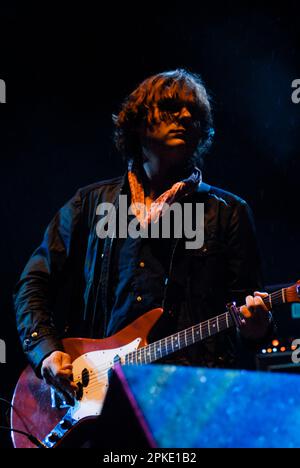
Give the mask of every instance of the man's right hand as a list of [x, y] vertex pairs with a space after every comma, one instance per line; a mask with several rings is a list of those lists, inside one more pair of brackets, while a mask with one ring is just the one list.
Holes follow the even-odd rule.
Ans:
[[41, 369], [41, 374], [45, 382], [51, 386], [55, 388], [60, 397], [64, 400], [69, 404], [73, 404], [75, 392], [77, 388], [76, 384], [73, 382], [71, 357], [66, 353], [59, 351], [53, 351], [48, 357], [44, 359]]

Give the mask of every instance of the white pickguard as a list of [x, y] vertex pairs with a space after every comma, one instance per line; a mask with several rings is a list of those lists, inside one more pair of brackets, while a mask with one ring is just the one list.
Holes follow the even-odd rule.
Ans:
[[75, 406], [70, 408], [70, 414], [74, 420], [78, 421], [83, 418], [90, 416], [96, 416], [101, 413], [104, 401], [109, 384], [108, 375], [109, 370], [114, 367], [114, 358], [117, 356], [122, 359], [127, 354], [136, 350], [141, 342], [141, 338], [138, 338], [125, 346], [119, 348], [90, 352], [83, 355], [76, 359], [73, 363], [73, 374], [75, 382], [81, 380], [83, 368], [89, 370], [89, 384], [83, 388], [83, 395], [80, 401], [76, 401]]

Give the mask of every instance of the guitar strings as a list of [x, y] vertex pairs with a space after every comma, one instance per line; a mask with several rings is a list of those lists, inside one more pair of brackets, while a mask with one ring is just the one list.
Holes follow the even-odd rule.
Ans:
[[[146, 364], [147, 355], [145, 355], [145, 351], [148, 347], [149, 351], [146, 353], [150, 358], [150, 362], [154, 362], [157, 360], [178, 350], [193, 344], [194, 343], [185, 344], [184, 346], [180, 346], [181, 337], [185, 342], [193, 336], [195, 328], [199, 327], [202, 333], [204, 327], [210, 328], [210, 324], [214, 329], [214, 333], [208, 333], [208, 334], [195, 341], [201, 341], [219, 332], [215, 325], [219, 325], [223, 326], [225, 322], [228, 326], [228, 319], [232, 320], [229, 311], [225, 313], [208, 320], [172, 335], [145, 346], [127, 354], [121, 358], [121, 365], [139, 365]], [[91, 389], [95, 386], [97, 387], [102, 384], [99, 382], [113, 366], [108, 366], [106, 362], [103, 366], [94, 367], [97, 372], [90, 378], [88, 388]], [[271, 296], [272, 304], [274, 304], [282, 302], [284, 289], [275, 292], [264, 298], [262, 298], [265, 304], [270, 303], [269, 296]], [[178, 336], [179, 340], [179, 347], [174, 350], [173, 341], [173, 336]], [[126, 357], [132, 354], [132, 358], [137, 362], [126, 362]], [[165, 349], [167, 352], [162, 352], [162, 341], [165, 341]], [[156, 357], [156, 351], [162, 354], [158, 357]], [[239, 313], [242, 306], [237, 308]], [[81, 382], [80, 379], [75, 381], [75, 383]], [[154, 353], [154, 359], [152, 359], [152, 353]], [[160, 343], [159, 348], [155, 349], [158, 345]], [[172, 351], [168, 352], [171, 347]], [[171, 343], [167, 342], [171, 339]], [[145, 361], [143, 363], [143, 357]], [[142, 354], [144, 351], [144, 356]]]
[[[103, 378], [107, 373], [108, 370], [112, 368], [112, 366], [107, 366], [107, 362], [106, 364], [95, 368], [96, 370], [100, 370], [90, 379], [90, 382], [94, 382], [87, 388], [93, 388], [93, 383], [97, 385], [98, 387], [99, 383], [99, 379]], [[159, 359], [164, 356], [176, 351], [172, 347], [172, 351], [169, 353], [162, 354], [161, 356], [157, 357], [155, 355], [155, 350], [154, 346], [157, 342], [149, 344], [145, 347], [141, 348], [133, 352], [135, 353], [139, 352], [144, 349], [148, 346], [154, 348], [154, 360], [153, 358], [151, 362], [153, 362]], [[218, 321], [220, 321], [219, 325], [224, 325], [225, 321], [227, 324], [227, 320], [224, 316]], [[131, 362], [127, 363], [130, 365], [134, 364], [139, 365], [145, 364], [143, 362], [136, 360], [136, 362]], [[190, 338], [193, 332], [190, 329], [187, 334], [187, 337]], [[209, 335], [205, 336], [203, 336], [203, 339], [207, 338]], [[213, 320], [215, 319], [211, 319], [211, 323], [213, 326]], [[123, 361], [124, 359], [127, 355], [123, 357]], [[121, 364], [124, 365], [124, 362]], [[171, 347], [168, 348], [171, 349]], [[152, 357], [151, 354], [150, 357]], [[182, 348], [177, 348], [180, 349]]]
[[[163, 339], [148, 345], [130, 353], [123, 357], [123, 360], [131, 354], [133, 354], [133, 360], [135, 357], [135, 362], [125, 362], [125, 364], [133, 364], [137, 365], [146, 364], [146, 358], [145, 351], [148, 347], [149, 350], [147, 354], [150, 358], [150, 362], [153, 362], [163, 357], [176, 351], [177, 349], [174, 350], [172, 335]], [[183, 338], [185, 342], [193, 336], [196, 327], [200, 327], [202, 337], [199, 341], [207, 338], [213, 334], [209, 333], [203, 336], [204, 331], [203, 328], [207, 326], [206, 330], [208, 330], [209, 325], [214, 328], [214, 332], [218, 332], [218, 327], [215, 328], [216, 325], [223, 326], [225, 322], [229, 324], [229, 314], [228, 312], [206, 321], [182, 331], [176, 334], [179, 338], [179, 345]], [[97, 381], [104, 376], [107, 371], [112, 367], [105, 365], [94, 368], [99, 371], [90, 380], [90, 382]], [[164, 352], [161, 341], [165, 341], [165, 351], [172, 351], [170, 352]], [[181, 349], [187, 346], [186, 342], [184, 346], [179, 346], [178, 349]], [[156, 352], [162, 353], [159, 357], [156, 357]], [[152, 359], [152, 354], [154, 354], [154, 359]], [[167, 343], [169, 339], [171, 343]], [[92, 388], [91, 384], [88, 388]], [[143, 351], [144, 357], [142, 354]]]
[[[106, 375], [108, 370], [112, 368], [111, 366], [107, 366], [107, 363], [102, 366], [95, 367], [95, 370], [100, 370], [91, 378], [88, 387], [91, 390], [95, 384], [97, 386], [101, 385], [99, 381]], [[226, 328], [229, 323], [227, 317], [226, 319], [226, 313], [218, 317], [219, 326], [223, 326], [226, 322]], [[160, 359], [166, 355], [173, 353], [173, 352], [178, 351], [172, 347], [172, 351], [169, 353], [163, 353], [158, 357], [155, 356], [155, 349], [151, 349], [154, 351], [154, 359], [150, 360], [153, 362]], [[141, 350], [145, 349], [148, 347], [156, 348], [154, 345], [158, 342], [154, 342], [133, 352], [133, 353], [137, 354], [141, 352]], [[133, 365], [141, 365], [146, 363], [140, 362], [136, 360], [136, 362], [121, 363], [122, 365], [126, 364]], [[193, 334], [192, 329], [187, 329], [187, 338], [191, 338]], [[203, 334], [202, 340], [204, 340], [215, 333], [212, 333], [205, 336]], [[217, 318], [214, 318], [210, 320], [212, 327], [214, 322], [217, 323]], [[179, 346], [178, 350], [183, 348], [189, 345]], [[208, 323], [208, 321], [202, 322], [201, 326]], [[184, 331], [181, 331], [180, 334], [184, 334]], [[165, 340], [172, 337], [171, 336], [164, 339]], [[123, 361], [129, 353], [127, 355], [123, 357]], [[217, 328], [215, 328], [215, 332], [217, 333]], [[81, 380], [74, 382], [77, 383]], [[196, 340], [201, 342], [201, 340]], [[171, 346], [167, 348], [171, 348]], [[232, 321], [231, 324], [232, 327]]]

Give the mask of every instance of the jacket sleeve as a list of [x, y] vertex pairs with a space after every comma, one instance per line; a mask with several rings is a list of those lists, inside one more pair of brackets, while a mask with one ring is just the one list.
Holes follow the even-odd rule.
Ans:
[[240, 200], [234, 208], [227, 232], [228, 258], [228, 279], [227, 284], [229, 300], [235, 300], [239, 303], [244, 303], [246, 295], [252, 294], [255, 290], [259, 291], [263, 289], [263, 285], [261, 267], [261, 259], [256, 234], [252, 211], [245, 201]]
[[14, 299], [17, 327], [24, 352], [37, 375], [39, 375], [42, 360], [56, 350], [64, 350], [55, 323], [52, 305], [53, 294], [57, 282], [68, 267], [74, 255], [76, 239], [79, 230], [81, 214], [81, 196], [79, 190], [72, 199], [64, 205], [54, 217], [47, 228], [41, 244], [34, 252], [25, 267], [14, 291]]

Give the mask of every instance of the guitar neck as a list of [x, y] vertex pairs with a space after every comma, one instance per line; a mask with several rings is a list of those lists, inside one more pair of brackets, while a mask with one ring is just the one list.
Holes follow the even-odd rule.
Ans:
[[229, 311], [223, 314], [174, 334], [150, 344], [126, 355], [124, 364], [149, 364], [158, 360], [188, 346], [206, 339], [235, 325]]
[[[162, 339], [152, 343], [126, 355], [123, 363], [127, 365], [134, 364], [149, 364], [198, 342], [202, 341], [210, 337], [235, 326], [235, 322], [230, 312], [226, 312], [220, 315], [186, 329]], [[268, 310], [271, 310], [273, 306], [293, 302], [299, 302], [300, 292], [300, 281], [291, 287], [280, 289], [262, 299]], [[236, 309], [240, 314], [240, 307]]]
[[263, 299], [264, 304], [267, 306], [268, 310], [272, 309], [274, 305], [279, 305], [296, 301], [298, 302], [297, 295], [298, 297], [299, 291], [299, 286], [297, 283], [296, 285], [286, 288], [284, 288], [270, 294], [264, 298]]

